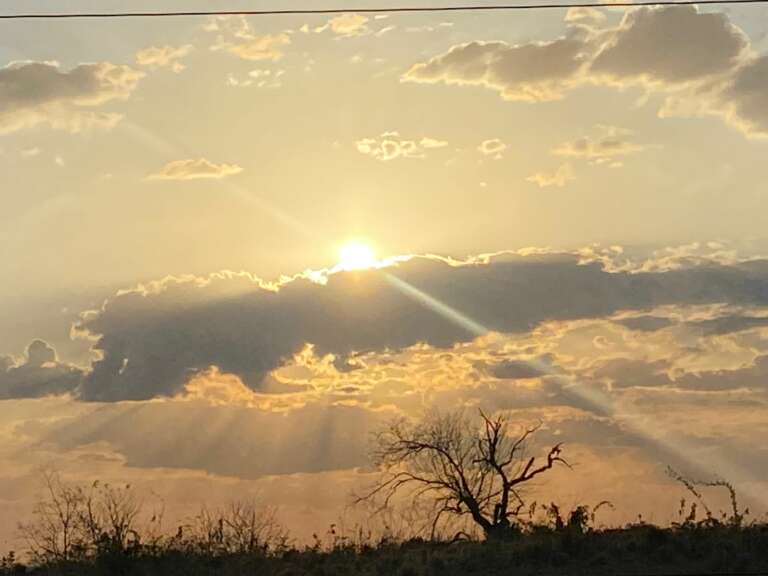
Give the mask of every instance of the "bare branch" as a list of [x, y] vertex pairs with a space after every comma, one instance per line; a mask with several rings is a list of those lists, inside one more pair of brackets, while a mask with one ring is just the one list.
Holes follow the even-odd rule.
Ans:
[[434, 502], [431, 530], [433, 536], [444, 517], [459, 517], [468, 515], [488, 535], [500, 533], [510, 528], [526, 505], [518, 488], [560, 463], [568, 465], [561, 455], [561, 444], [551, 447], [545, 461], [538, 465], [535, 456], [523, 461], [526, 443], [541, 428], [541, 423], [524, 429], [518, 437], [512, 437], [505, 416], [490, 416], [480, 410], [481, 423], [478, 429], [463, 413], [432, 414], [420, 422], [410, 423], [402, 419], [393, 422], [375, 436], [374, 461], [383, 473], [381, 479], [362, 496], [356, 499], [357, 504], [378, 499], [382, 502], [378, 512], [387, 508], [399, 493], [407, 493], [413, 500], [430, 499]]

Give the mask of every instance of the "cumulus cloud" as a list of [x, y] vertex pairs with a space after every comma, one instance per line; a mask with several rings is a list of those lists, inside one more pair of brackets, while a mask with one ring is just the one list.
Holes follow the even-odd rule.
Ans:
[[0, 70], [0, 134], [41, 125], [72, 132], [81, 132], [93, 127], [110, 128], [120, 120], [120, 114], [98, 111], [93, 109], [113, 101], [127, 99], [135, 89], [143, 73], [127, 67], [109, 63], [81, 64], [67, 71], [62, 70], [57, 63], [41, 62], [23, 62], [10, 64]]
[[608, 81], [622, 83], [642, 82], [649, 84], [678, 84], [707, 79], [715, 75], [729, 72], [739, 61], [747, 45], [747, 40], [744, 34], [729, 21], [727, 15], [720, 13], [701, 12], [694, 6], [669, 6], [657, 8], [644, 8], [628, 11], [618, 28], [612, 31], [591, 64], [591, 74], [597, 77], [603, 77]]
[[482, 142], [478, 147], [478, 151], [485, 156], [490, 156], [496, 159], [502, 158], [503, 152], [507, 149], [507, 145], [501, 140], [497, 138], [493, 138]]
[[527, 177], [526, 181], [534, 183], [540, 188], [553, 187], [563, 187], [570, 181], [575, 180], [575, 176], [571, 165], [567, 163], [561, 165], [558, 169], [553, 172], [537, 172]]
[[567, 32], [565, 36], [551, 41], [513, 45], [502, 42], [472, 42], [454, 46], [446, 52], [414, 65], [403, 75], [402, 80], [411, 82], [485, 87], [497, 91], [504, 99], [534, 102], [563, 98], [569, 90], [581, 85], [598, 84], [622, 89], [633, 86], [641, 87], [648, 93], [662, 93], [666, 98], [659, 111], [659, 116], [719, 115], [749, 136], [768, 136], [768, 109], [766, 83], [768, 55], [751, 55], [748, 37], [724, 13], [702, 12], [695, 6], [664, 6], [629, 9], [616, 27], [605, 27], [604, 13], [593, 9], [571, 8], [566, 15]]
[[27, 348], [25, 359], [18, 363], [10, 357], [0, 357], [0, 399], [19, 398], [37, 398], [47, 396], [74, 393], [80, 384], [83, 376], [83, 371], [73, 366], [58, 362], [55, 350], [47, 343], [41, 340], [33, 340]]
[[179, 61], [187, 56], [193, 49], [192, 45], [188, 44], [176, 47], [168, 45], [162, 46], [153, 46], [143, 49], [136, 53], [136, 62], [139, 66], [143, 66], [151, 68], [170, 68], [173, 72], [178, 73], [184, 70], [186, 66]]
[[387, 132], [376, 138], [365, 138], [356, 142], [356, 147], [359, 152], [381, 161], [388, 161], [400, 158], [425, 158], [427, 150], [447, 147], [448, 143], [434, 138], [424, 137], [419, 140], [403, 139], [398, 132]]
[[447, 53], [436, 56], [425, 62], [414, 65], [402, 77], [403, 81], [432, 84], [467, 85], [483, 86], [498, 91], [505, 100], [537, 101], [555, 100], [563, 97], [565, 91], [575, 79], [585, 60], [585, 43], [579, 35], [574, 35], [547, 42], [512, 45], [502, 42], [473, 42], [452, 47]]
[[41, 340], [34, 340], [29, 345], [27, 349], [27, 360], [26, 364], [32, 367], [41, 367], [47, 363], [55, 363], [57, 359], [55, 350], [45, 342]]
[[[461, 265], [434, 258], [416, 258], [389, 269], [335, 273], [324, 277], [324, 284], [303, 275], [278, 285], [267, 284], [246, 274], [222, 274], [204, 278], [171, 279], [121, 293], [107, 301], [103, 309], [84, 315], [77, 332], [95, 340], [94, 350], [102, 357], [94, 363], [80, 391], [84, 400], [144, 399], [179, 394], [193, 375], [216, 366], [224, 374], [235, 374], [249, 388], [260, 391], [268, 374], [286, 363], [310, 342], [319, 356], [353, 357], [358, 352], [402, 349], [424, 343], [439, 349], [474, 340], [477, 332], [437, 312], [412, 292], [401, 289], [403, 281], [467, 316], [473, 321], [499, 333], [525, 332], [545, 321], [603, 317], [619, 310], [645, 309], [654, 306], [726, 302], [761, 305], [767, 304], [768, 269], [762, 261], [731, 266], [709, 263], [661, 272], [608, 272], [600, 262], [584, 263], [576, 254], [543, 256], [508, 255]], [[350, 378], [360, 370], [345, 373]]]
[[719, 98], [719, 107], [728, 120], [748, 135], [753, 136], [768, 137], [768, 55], [763, 55], [750, 60], [737, 70], [733, 77], [729, 80]]
[[590, 25], [599, 24], [605, 21], [607, 17], [604, 11], [588, 7], [572, 7], [566, 12], [565, 21], [569, 23], [574, 23]]
[[[740, 488], [745, 480], [766, 478], [766, 451], [753, 440], [768, 433], [768, 325], [768, 262], [761, 260], [734, 263], [690, 262], [676, 268], [609, 272], [600, 262], [584, 263], [584, 255], [525, 252], [459, 261], [419, 257], [387, 269], [296, 277], [269, 284], [243, 273], [168, 279], [114, 295], [102, 309], [85, 315], [78, 330], [98, 339], [95, 350], [101, 354], [80, 393], [84, 400], [173, 396], [164, 402], [121, 402], [75, 406], [57, 403], [43, 421], [29, 421], [42, 402], [0, 406], [0, 464], [5, 430], [21, 410], [25, 426], [10, 425], [30, 437], [30, 445], [66, 452], [79, 467], [107, 461], [124, 465], [120, 472], [176, 469], [176, 476], [200, 470], [214, 477], [260, 478], [283, 474], [275, 483], [317, 482], [316, 473], [366, 466], [367, 433], [393, 415], [419, 416], [426, 407], [513, 411], [515, 422], [543, 421], [539, 442], [566, 442], [592, 492], [614, 485], [613, 467], [625, 471], [640, 460], [684, 467], [703, 461], [709, 473], [727, 474]], [[440, 315], [411, 292], [401, 292], [387, 275], [395, 276], [495, 331], [481, 336]], [[0, 375], [23, 363], [41, 371], [58, 365], [54, 351], [45, 342], [34, 342], [23, 361], [0, 359]], [[541, 365], [550, 365], [574, 378], [578, 386], [565, 385]], [[585, 472], [585, 452], [598, 454]]]
[[239, 165], [222, 163], [218, 164], [210, 161], [204, 158], [188, 159], [173, 161], [168, 163], [158, 172], [150, 175], [147, 179], [154, 180], [183, 180], [206, 179], [220, 179], [241, 173], [242, 169]]

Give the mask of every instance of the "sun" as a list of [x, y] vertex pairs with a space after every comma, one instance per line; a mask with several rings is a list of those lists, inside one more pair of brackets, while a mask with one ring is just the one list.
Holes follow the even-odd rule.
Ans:
[[374, 267], [378, 264], [373, 249], [367, 244], [360, 242], [349, 242], [341, 247], [339, 251], [339, 260], [338, 267], [343, 270], [361, 270]]

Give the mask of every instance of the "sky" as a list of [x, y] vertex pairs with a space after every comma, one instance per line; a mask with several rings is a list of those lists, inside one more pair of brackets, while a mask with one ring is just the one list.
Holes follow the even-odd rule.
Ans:
[[[768, 144], [768, 7], [624, 7], [599, 9], [458, 13], [96, 20], [0, 21], [0, 491], [0, 547], [16, 547], [14, 526], [31, 511], [40, 467], [55, 467], [70, 481], [123, 480], [163, 499], [179, 518], [202, 502], [256, 496], [275, 505], [300, 540], [348, 513], [348, 494], [375, 477], [367, 456], [369, 434], [391, 418], [458, 408], [509, 413], [517, 423], [542, 422], [540, 445], [562, 441], [576, 466], [535, 488], [535, 495], [572, 505], [609, 499], [617, 506], [605, 519], [617, 523], [643, 516], [668, 523], [681, 496], [664, 472], [668, 464], [704, 478], [726, 477], [759, 514], [768, 511], [768, 455], [757, 439], [768, 433], [768, 222], [765, 160]], [[156, 2], [71, 2], [68, 11], [159, 9]], [[6, 0], [2, 13], [60, 10], [59, 2]], [[164, 1], [168, 10], [210, 8], [209, 2]], [[227, 7], [275, 7], [232, 0]], [[312, 6], [351, 8], [351, 4], [313, 2]], [[357, 8], [395, 4], [359, 2]], [[291, 0], [278, 8], [308, 6]]]

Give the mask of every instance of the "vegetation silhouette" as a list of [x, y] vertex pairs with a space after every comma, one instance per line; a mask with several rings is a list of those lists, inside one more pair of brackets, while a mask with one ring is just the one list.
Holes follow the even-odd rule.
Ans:
[[571, 467], [561, 455], [561, 443], [551, 447], [542, 462], [528, 455], [528, 441], [542, 425], [526, 428], [517, 436], [511, 435], [507, 418], [502, 415], [489, 417], [481, 411], [482, 425], [479, 430], [462, 411], [443, 414], [434, 412], [415, 425], [404, 419], [393, 421], [375, 436], [373, 462], [385, 472], [383, 478], [366, 494], [358, 498], [358, 502], [383, 497], [382, 506], [386, 508], [398, 493], [408, 491], [413, 501], [427, 497], [432, 503], [431, 534], [433, 538], [443, 515], [459, 517], [467, 515], [480, 527], [486, 539], [505, 538], [521, 527], [521, 514], [527, 505], [520, 492], [524, 485], [560, 464]]
[[[444, 414], [433, 413], [420, 422], [393, 421], [375, 436], [373, 456], [382, 473], [380, 479], [355, 502], [372, 508], [375, 526], [331, 526], [326, 534], [303, 546], [294, 542], [279, 521], [276, 508], [254, 501], [239, 501], [215, 510], [205, 507], [172, 530], [163, 529], [163, 505], [147, 510], [131, 485], [92, 484], [88, 486], [69, 485], [55, 471], [42, 472], [43, 494], [29, 519], [18, 527], [26, 545], [22, 558], [11, 552], [0, 559], [0, 576], [23, 574], [59, 576], [146, 575], [239, 575], [243, 574], [371, 576], [535, 575], [768, 574], [768, 523], [748, 519], [749, 511], [740, 509], [735, 488], [725, 480], [692, 480], [669, 467], [668, 473], [689, 495], [681, 498], [677, 520], [665, 528], [650, 524], [641, 519], [616, 529], [597, 524], [596, 513], [612, 504], [578, 505], [566, 513], [554, 502], [544, 505], [526, 502], [521, 489], [534, 478], [566, 463], [561, 444], [550, 447], [540, 459], [527, 454], [529, 442], [540, 426], [524, 428], [520, 434], [512, 434], [507, 418], [482, 414], [478, 427], [463, 411]], [[706, 488], [727, 490], [731, 510], [714, 511], [703, 495]], [[401, 511], [390, 505], [396, 494], [413, 502]]]

